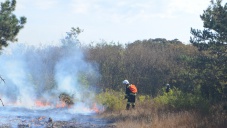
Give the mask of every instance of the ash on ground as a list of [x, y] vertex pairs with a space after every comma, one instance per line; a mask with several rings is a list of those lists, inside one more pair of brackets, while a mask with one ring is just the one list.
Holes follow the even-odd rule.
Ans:
[[95, 113], [90, 113], [84, 114], [70, 113], [67, 108], [55, 109], [38, 109], [40, 110], [35, 109], [31, 109], [15, 107], [1, 107], [0, 110], [0, 128], [115, 128], [115, 125], [108, 121], [104, 119], [98, 118], [97, 118]]

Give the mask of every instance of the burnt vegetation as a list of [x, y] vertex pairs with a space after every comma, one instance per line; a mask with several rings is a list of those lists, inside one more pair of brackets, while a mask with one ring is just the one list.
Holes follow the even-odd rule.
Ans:
[[66, 93], [61, 93], [59, 96], [59, 100], [66, 103], [67, 106], [70, 106], [74, 104], [73, 97], [69, 95]]
[[[84, 90], [94, 89], [90, 85], [97, 87], [98, 97], [102, 104], [107, 106], [107, 110], [116, 111], [110, 114], [106, 113], [102, 116], [107, 117], [111, 116], [111, 120], [119, 122], [119, 126], [125, 126], [125, 122], [132, 125], [138, 126], [139, 121], [145, 127], [149, 126], [156, 127], [225, 127], [227, 123], [227, 62], [227, 2], [223, 5], [221, 0], [212, 1], [210, 5], [200, 17], [204, 24], [204, 30], [191, 29], [192, 36], [190, 39], [191, 44], [185, 44], [177, 39], [169, 40], [162, 38], [139, 40], [123, 45], [119, 43], [105, 41], [87, 46], [77, 43], [77, 47], [84, 49], [84, 56], [86, 61], [91, 63], [96, 67], [99, 72], [101, 77], [95, 76], [89, 77], [89, 73], [82, 74], [80, 79], [84, 85]], [[137, 85], [138, 89], [138, 97], [137, 95], [138, 104], [136, 110], [132, 112], [123, 111], [125, 105], [122, 105], [123, 89], [121, 82], [125, 79], [129, 79], [131, 83]], [[79, 28], [73, 28], [66, 39], [62, 40], [64, 45], [76, 45], [71, 42], [77, 41], [77, 35], [82, 32]], [[3, 37], [0, 29], [0, 49], [8, 44], [4, 40], [15, 41], [14, 35], [21, 29], [26, 21], [22, 16], [21, 24], [15, 34], [11, 37]], [[59, 99], [69, 105], [75, 104], [73, 98], [66, 93], [61, 93]], [[167, 94], [164, 87], [168, 82], [171, 88]], [[1, 11], [10, 5], [8, 1], [2, 5]], [[47, 89], [52, 87], [55, 83], [54, 82], [47, 85]], [[61, 56], [60, 48], [55, 55]], [[7, 17], [7, 15], [0, 13], [1, 18]], [[191, 124], [186, 123], [189, 119]], [[50, 78], [46, 81], [49, 81], [54, 78]], [[173, 119], [177, 117], [178, 121]], [[0, 19], [0, 23], [4, 21]], [[0, 77], [3, 82], [5, 80]], [[58, 59], [53, 57], [53, 59]], [[143, 124], [144, 119], [145, 123]]]

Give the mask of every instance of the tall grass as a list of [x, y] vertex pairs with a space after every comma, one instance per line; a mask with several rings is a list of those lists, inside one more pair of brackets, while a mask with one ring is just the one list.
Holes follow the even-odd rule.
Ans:
[[[115, 96], [108, 96], [117, 93], [109, 90], [99, 95], [99, 98], [105, 98], [101, 96], [107, 96], [107, 99], [114, 99], [113, 101], [107, 100], [102, 100], [104, 104], [104, 102], [114, 102], [116, 103], [121, 101], [121, 107], [117, 109], [108, 109], [108, 111], [105, 111], [99, 115], [102, 118], [104, 118], [112, 122], [115, 122], [115, 126], [118, 128], [225, 128], [227, 125], [227, 114], [225, 111], [221, 111], [221, 106], [219, 105], [211, 107], [207, 113], [201, 112], [202, 106], [200, 109], [196, 108], [192, 103], [187, 103], [193, 107], [186, 107], [185, 109], [181, 109], [177, 108], [182, 105], [175, 107], [166, 107], [169, 105], [171, 106], [173, 100], [167, 101], [165, 96], [172, 97], [169, 95], [176, 95], [174, 94], [167, 94], [159, 95], [163, 97], [151, 99], [150, 97], [141, 95], [137, 96], [136, 107], [135, 109], [125, 110], [126, 101], [113, 98], [109, 98]], [[160, 102], [164, 99], [165, 102]], [[177, 97], [178, 99], [182, 97]], [[179, 95], [181, 94], [177, 94], [177, 96]], [[174, 99], [177, 99], [175, 98], [171, 97]], [[170, 104], [166, 103], [169, 102]], [[164, 103], [161, 105], [159, 104]]]
[[107, 111], [98, 115], [102, 118], [104, 118], [110, 121], [115, 122], [115, 126], [118, 128], [226, 128], [227, 124], [227, 117], [225, 112], [225, 114], [218, 111], [216, 111], [213, 113], [204, 114], [196, 110], [191, 110], [171, 111], [167, 108], [163, 109], [157, 109], [153, 101], [147, 101], [149, 102], [142, 103], [138, 103], [136, 107], [136, 109], [127, 110], [113, 111]]

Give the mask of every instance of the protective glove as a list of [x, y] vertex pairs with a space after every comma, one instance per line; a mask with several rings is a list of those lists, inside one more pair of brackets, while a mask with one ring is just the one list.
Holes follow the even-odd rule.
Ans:
[[124, 99], [128, 99], [128, 98], [127, 94]]

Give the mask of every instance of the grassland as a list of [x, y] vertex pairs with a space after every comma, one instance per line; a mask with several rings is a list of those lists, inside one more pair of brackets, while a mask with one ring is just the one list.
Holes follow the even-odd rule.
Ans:
[[115, 123], [116, 128], [226, 128], [227, 124], [227, 113], [220, 108], [218, 108], [222, 106], [216, 106], [212, 108], [209, 113], [207, 113], [201, 112], [197, 110], [171, 110], [165, 107], [159, 108], [157, 108], [152, 100], [148, 100], [150, 101], [143, 101], [142, 104], [139, 100], [135, 109], [127, 110], [121, 109], [123, 110], [116, 110], [106, 111], [102, 113], [100, 113], [99, 117], [104, 118]]

